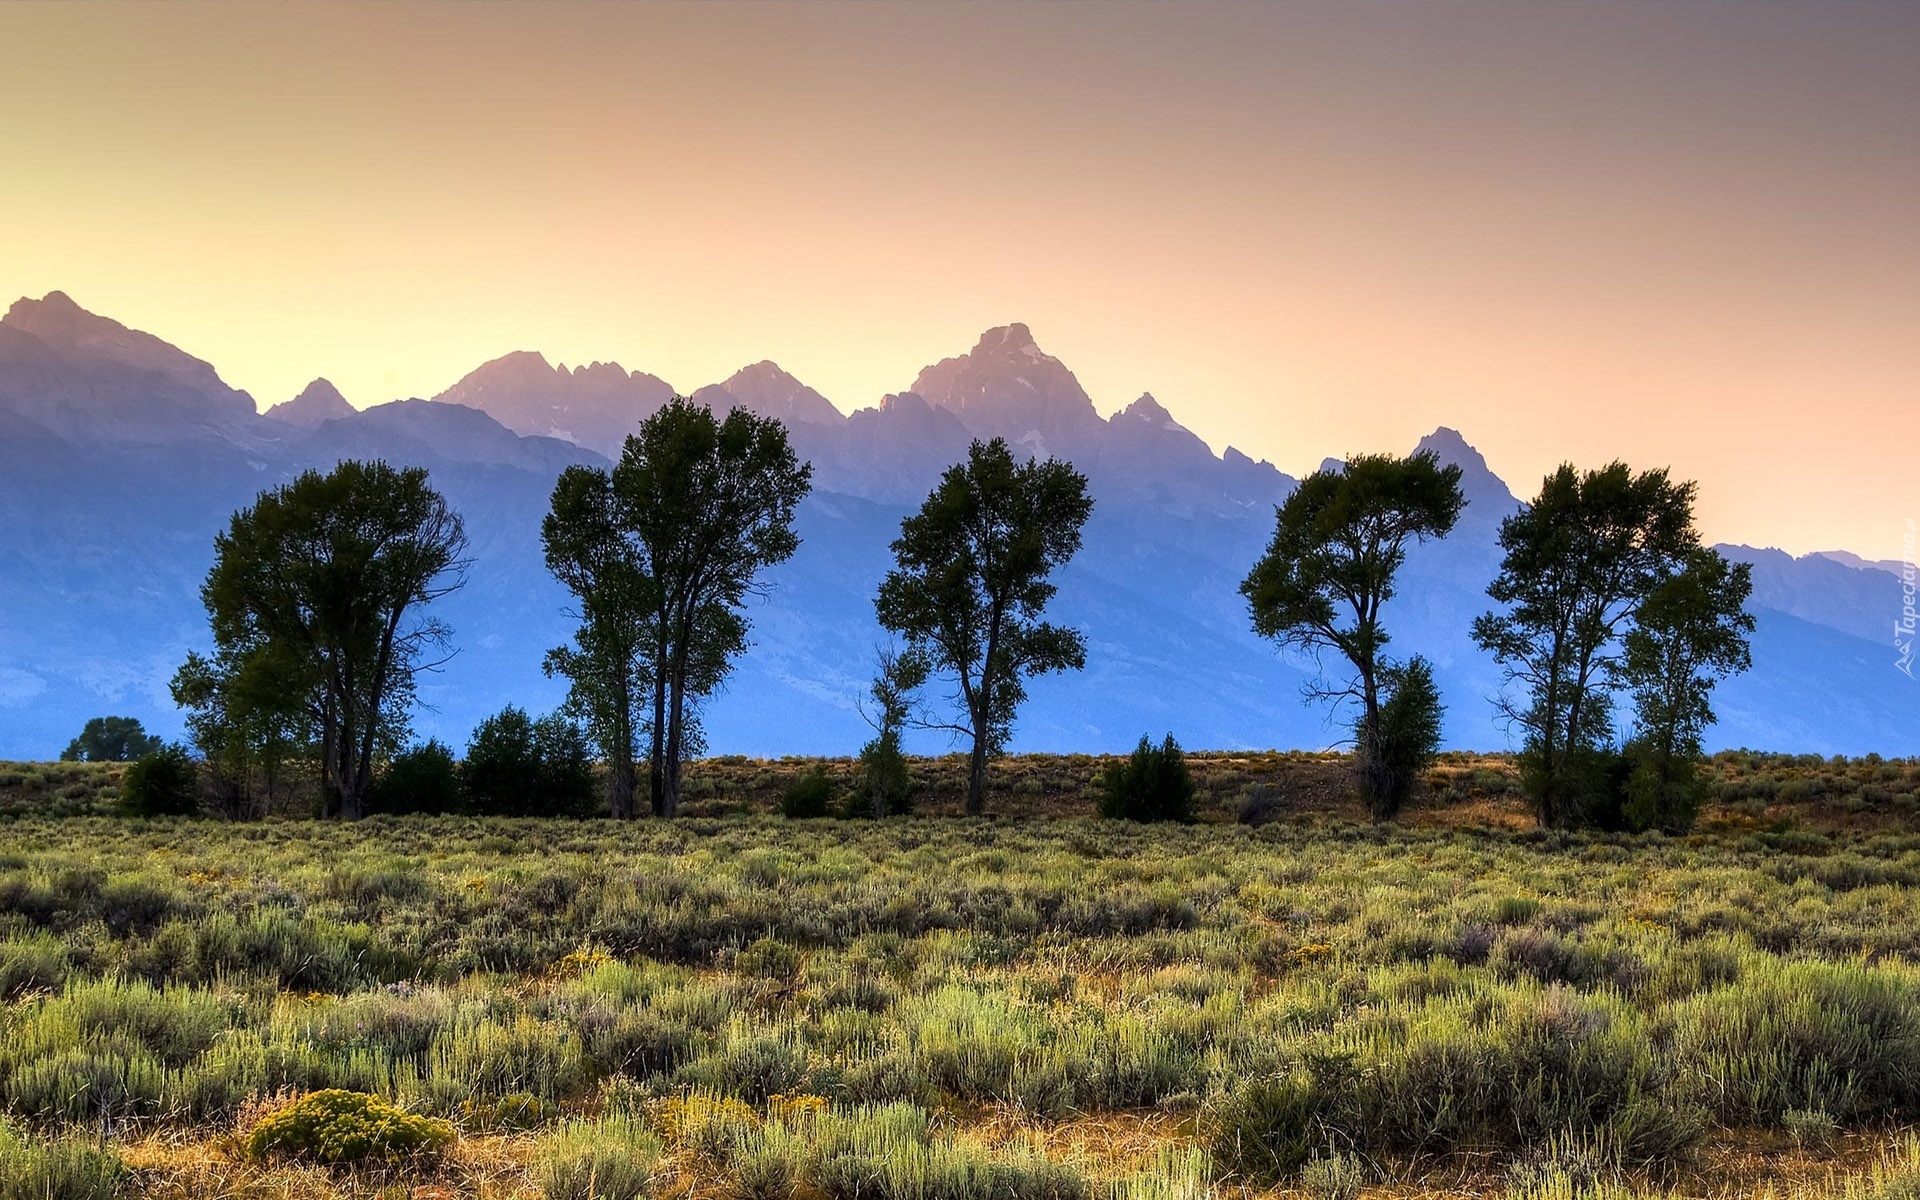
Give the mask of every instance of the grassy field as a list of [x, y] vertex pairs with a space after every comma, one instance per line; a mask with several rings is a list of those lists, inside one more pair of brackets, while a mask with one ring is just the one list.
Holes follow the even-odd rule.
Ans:
[[[738, 1200], [1190, 1200], [1247, 1195], [1558, 1198], [1651, 1196], [1920, 1197], [1920, 1154], [1905, 1132], [1920, 1109], [1920, 764], [1725, 755], [1716, 760], [1715, 799], [1694, 837], [1576, 837], [1533, 830], [1504, 759], [1449, 757], [1400, 827], [1361, 826], [1338, 757], [1195, 755], [1204, 821], [1189, 827], [1131, 827], [1087, 817], [1098, 759], [1030, 756], [999, 765], [994, 818], [957, 819], [959, 764], [925, 761], [926, 815], [883, 822], [782, 820], [766, 810], [806, 763], [714, 759], [691, 770], [695, 815], [669, 824], [382, 818], [363, 823], [132, 821], [106, 816], [114, 768], [0, 763], [0, 1197], [732, 1197]], [[252, 1152], [248, 1133], [295, 1098], [328, 1088], [370, 1093], [447, 1125], [452, 1139], [435, 1153], [347, 1169]]]

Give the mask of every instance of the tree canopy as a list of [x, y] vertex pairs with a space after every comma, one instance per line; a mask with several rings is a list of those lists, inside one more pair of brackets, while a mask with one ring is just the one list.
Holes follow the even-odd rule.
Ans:
[[103, 762], [121, 762], [135, 760], [159, 750], [163, 743], [159, 737], [147, 734], [138, 718], [124, 716], [103, 716], [89, 719], [78, 736], [72, 740], [60, 756], [62, 761]]
[[[1407, 675], [1380, 653], [1390, 639], [1380, 618], [1410, 543], [1447, 535], [1464, 507], [1459, 466], [1442, 466], [1433, 453], [1424, 451], [1406, 458], [1372, 454], [1349, 459], [1341, 470], [1323, 470], [1308, 476], [1278, 509], [1274, 539], [1241, 585], [1257, 633], [1319, 657], [1327, 649], [1338, 653], [1353, 669], [1350, 677], [1334, 685], [1316, 684], [1310, 694], [1360, 705], [1355, 727], [1362, 790], [1376, 820], [1391, 816], [1404, 803], [1419, 765], [1437, 749], [1439, 713], [1430, 673], [1417, 658], [1416, 687], [1389, 706], [1390, 685]], [[1387, 730], [1382, 713], [1392, 715], [1401, 726]]]
[[676, 396], [630, 435], [610, 479], [614, 517], [634, 562], [642, 563], [649, 579], [643, 628], [647, 631], [645, 678], [651, 679], [650, 786], [652, 809], [658, 815], [675, 815], [680, 804], [682, 763], [700, 744], [693, 705], [723, 680], [732, 657], [744, 649], [749, 626], [741, 605], [764, 587], [760, 572], [791, 557], [800, 543], [793, 526], [796, 509], [810, 488], [811, 466], [796, 460], [781, 422], [735, 407], [722, 420], [704, 406]]
[[1085, 477], [1058, 459], [1017, 462], [1003, 438], [988, 442], [973, 441], [966, 462], [949, 467], [917, 513], [903, 520], [900, 537], [891, 544], [897, 565], [882, 581], [875, 601], [879, 622], [954, 681], [958, 720], [941, 726], [972, 739], [966, 811], [983, 812], [987, 760], [1002, 751], [1025, 693], [1024, 677], [1085, 666], [1085, 640], [1078, 631], [1044, 622], [1040, 617], [1057, 590], [1049, 576], [1079, 551], [1083, 526], [1093, 508]]
[[1622, 639], [1650, 595], [1683, 566], [1700, 543], [1692, 519], [1693, 483], [1674, 483], [1663, 469], [1637, 473], [1619, 462], [1583, 473], [1566, 464], [1545, 478], [1539, 497], [1503, 523], [1499, 537], [1505, 558], [1487, 594], [1506, 609], [1481, 615], [1473, 624], [1473, 638], [1503, 666], [1508, 683], [1519, 687], [1497, 699], [1500, 713], [1523, 732], [1523, 765], [1542, 823], [1558, 827], [1581, 821], [1591, 807], [1606, 802], [1609, 768], [1606, 751], [1615, 736], [1609, 683], [1621, 657]]
[[547, 567], [574, 594], [579, 625], [572, 644], [549, 651], [544, 664], [547, 675], [564, 675], [570, 682], [567, 710], [583, 720], [608, 765], [610, 815], [622, 819], [636, 816], [636, 750], [641, 733], [649, 729], [659, 611], [655, 585], [642, 547], [623, 524], [610, 473], [597, 468], [573, 465], [561, 473], [541, 527]]
[[467, 542], [460, 518], [429, 484], [426, 470], [348, 460], [325, 474], [308, 470], [291, 483], [263, 493], [215, 539], [215, 562], [202, 589], [216, 645], [212, 668], [230, 684], [224, 695], [237, 698], [241, 673], [257, 672], [250, 694], [265, 689], [294, 703], [319, 749], [323, 803], [327, 814], [355, 820], [362, 816], [377, 757], [398, 749], [405, 737], [415, 675], [450, 645], [446, 623], [419, 610], [462, 586]]

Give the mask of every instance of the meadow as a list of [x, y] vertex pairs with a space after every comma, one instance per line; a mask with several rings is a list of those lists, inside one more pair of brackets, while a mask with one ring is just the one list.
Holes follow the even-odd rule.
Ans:
[[[1717, 756], [1714, 800], [1691, 837], [1560, 834], [1533, 829], [1505, 759], [1445, 756], [1402, 824], [1366, 826], [1337, 755], [1193, 755], [1201, 822], [1140, 826], [1088, 816], [1101, 759], [1028, 755], [996, 765], [994, 817], [956, 818], [962, 763], [917, 761], [927, 797], [914, 818], [795, 821], [771, 814], [779, 793], [811, 764], [720, 758], [689, 769], [690, 816], [630, 823], [407, 817], [362, 822], [134, 820], [107, 815], [118, 767], [0, 763], [0, 1200], [227, 1197], [730, 1197], [736, 1200], [1198, 1200], [1216, 1196], [1597, 1198], [1751, 1196], [1893, 1200], [1920, 1195], [1920, 890], [1920, 762]], [[365, 1119], [416, 1135], [415, 1150], [345, 1165], [321, 1163], [288, 1106], [341, 1091], [392, 1103]]]

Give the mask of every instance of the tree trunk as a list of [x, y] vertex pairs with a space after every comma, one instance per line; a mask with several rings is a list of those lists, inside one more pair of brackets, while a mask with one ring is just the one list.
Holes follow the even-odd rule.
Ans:
[[636, 773], [630, 745], [623, 750], [617, 750], [609, 758], [609, 809], [611, 817], [618, 820], [632, 819], [635, 815]]
[[654, 816], [665, 816], [665, 783], [664, 772], [666, 725], [666, 698], [667, 684], [663, 656], [657, 655], [654, 689], [653, 721], [650, 733], [649, 778], [651, 811]]
[[668, 727], [665, 750], [660, 768], [662, 784], [660, 814], [669, 817], [677, 816], [681, 794], [680, 766], [683, 754], [685, 679], [675, 678], [671, 682], [671, 693], [668, 703]]
[[968, 816], [983, 816], [986, 787], [987, 745], [985, 732], [976, 732], [971, 753], [965, 811]]

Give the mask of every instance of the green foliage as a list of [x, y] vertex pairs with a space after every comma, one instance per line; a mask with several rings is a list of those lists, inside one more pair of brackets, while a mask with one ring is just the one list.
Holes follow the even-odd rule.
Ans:
[[1443, 709], [1428, 661], [1416, 655], [1404, 665], [1385, 669], [1382, 674], [1387, 698], [1380, 707], [1378, 721], [1370, 731], [1363, 719], [1355, 729], [1364, 780], [1368, 780], [1369, 808], [1376, 821], [1395, 817], [1411, 796], [1416, 781], [1433, 762], [1439, 750]]
[[[1608, 688], [1622, 661], [1622, 641], [1649, 597], [1699, 549], [1692, 513], [1695, 484], [1672, 482], [1664, 469], [1636, 474], [1619, 461], [1600, 470], [1581, 473], [1566, 464], [1545, 479], [1539, 497], [1501, 524], [1502, 566], [1487, 594], [1506, 610], [1484, 614], [1473, 623], [1473, 638], [1503, 666], [1508, 685], [1518, 685], [1521, 695], [1506, 694], [1498, 701], [1500, 713], [1524, 734], [1524, 775], [1542, 823], [1555, 828], [1588, 821], [1590, 805], [1613, 794], [1605, 781], [1604, 756], [1613, 738], [1612, 698]], [[1604, 757], [1596, 773], [1594, 755]]]
[[[1341, 470], [1323, 470], [1306, 477], [1276, 512], [1277, 528], [1270, 546], [1241, 585], [1257, 633], [1316, 656], [1330, 650], [1342, 656], [1354, 674], [1339, 684], [1316, 686], [1310, 694], [1359, 704], [1355, 739], [1361, 760], [1360, 785], [1376, 821], [1392, 817], [1404, 803], [1412, 774], [1405, 768], [1424, 730], [1411, 702], [1419, 700], [1422, 713], [1431, 706], [1436, 727], [1438, 699], [1424, 665], [1394, 669], [1380, 654], [1390, 640], [1380, 620], [1381, 607], [1395, 594], [1395, 576], [1405, 560], [1407, 545], [1447, 536], [1465, 505], [1458, 466], [1441, 466], [1433, 452], [1423, 451], [1406, 458], [1375, 454], [1350, 458]], [[1405, 684], [1408, 670], [1415, 672], [1415, 688], [1398, 714], [1400, 729], [1383, 729], [1383, 693]]]
[[[572, 645], [550, 650], [543, 664], [548, 676], [564, 675], [570, 683], [567, 711], [583, 720], [609, 765], [609, 812], [618, 820], [636, 816], [636, 749], [640, 735], [651, 727], [650, 704], [657, 681], [656, 650], [660, 643], [661, 598], [647, 563], [646, 552], [623, 521], [610, 473], [594, 467], [573, 466], [563, 471], [552, 493], [549, 512], [542, 522], [542, 539], [548, 568], [574, 595], [580, 620]], [[712, 685], [703, 677], [695, 688], [698, 695]]]
[[393, 756], [378, 776], [368, 798], [368, 811], [385, 814], [444, 814], [461, 812], [465, 806], [460, 769], [449, 749], [437, 740], [430, 740]]
[[787, 787], [781, 797], [779, 807], [782, 814], [789, 818], [818, 818], [827, 816], [833, 809], [838, 788], [823, 765], [816, 765]]
[[620, 533], [644, 558], [652, 614], [644, 619], [653, 690], [650, 752], [652, 805], [657, 815], [676, 815], [681, 797], [681, 765], [698, 748], [698, 728], [692, 721], [694, 707], [724, 679], [731, 659], [745, 649], [748, 624], [741, 607], [764, 570], [790, 558], [800, 543], [792, 525], [797, 506], [810, 489], [811, 465], [797, 461], [781, 422], [736, 406], [722, 420], [703, 406], [677, 396], [643, 421], [637, 434], [629, 436], [610, 480], [613, 513]]
[[[217, 681], [203, 696], [208, 720], [240, 721], [254, 732], [233, 735], [249, 741], [295, 708], [321, 748], [321, 786], [327, 813], [351, 820], [361, 818], [377, 760], [404, 739], [414, 675], [451, 636], [444, 623], [417, 612], [463, 583], [466, 538], [460, 519], [428, 483], [427, 470], [348, 460], [324, 475], [310, 470], [288, 485], [261, 493], [253, 506], [235, 513], [227, 531], [215, 538], [215, 561], [202, 588], [216, 648], [212, 667], [189, 665], [185, 670]], [[255, 712], [251, 697], [277, 696], [270, 713]], [[177, 677], [184, 694], [206, 681]]]
[[62, 761], [102, 762], [136, 760], [161, 749], [162, 740], [156, 736], [147, 734], [137, 718], [119, 716], [89, 718], [81, 732], [59, 756]]
[[902, 652], [887, 648], [879, 653], [875, 679], [870, 688], [871, 709], [862, 709], [877, 736], [863, 747], [859, 756], [859, 773], [851, 815], [869, 815], [877, 819], [912, 811], [915, 785], [902, 750], [902, 736], [909, 722], [915, 719], [914, 692], [925, 683], [931, 664], [924, 654], [912, 649]]
[[354, 1163], [371, 1159], [392, 1161], [438, 1153], [454, 1140], [454, 1128], [446, 1122], [406, 1112], [375, 1096], [339, 1089], [316, 1091], [262, 1118], [245, 1137], [244, 1146], [248, 1156], [262, 1160], [281, 1156], [328, 1165]]
[[891, 545], [897, 563], [880, 584], [875, 603], [881, 626], [905, 638], [910, 651], [955, 680], [961, 711], [949, 728], [971, 738], [971, 761], [966, 804], [969, 815], [984, 811], [987, 760], [1002, 751], [1025, 693], [1025, 676], [1085, 667], [1085, 643], [1079, 631], [1042, 622], [1042, 613], [1057, 589], [1047, 578], [1080, 550], [1082, 529], [1092, 509], [1085, 476], [1055, 458], [1017, 463], [1004, 439], [971, 443], [967, 462], [949, 467], [918, 512], [902, 520], [901, 535]]
[[129, 1177], [116, 1152], [71, 1136], [47, 1141], [35, 1140], [6, 1121], [0, 1119], [0, 1200], [114, 1200]]
[[288, 682], [292, 672], [282, 653], [257, 647], [248, 652], [229, 645], [209, 660], [193, 651], [169, 683], [173, 700], [187, 712], [187, 725], [193, 741], [205, 758], [211, 778], [213, 804], [222, 814], [235, 819], [259, 819], [270, 811], [285, 786], [285, 760], [301, 752], [311, 724], [301, 705], [297, 685]]
[[191, 815], [199, 809], [200, 787], [197, 767], [184, 748], [177, 745], [166, 745], [147, 754], [128, 767], [122, 787], [120, 809], [124, 815], [139, 817]]
[[1194, 787], [1184, 754], [1170, 733], [1158, 748], [1144, 735], [1129, 759], [1111, 762], [1102, 775], [1099, 811], [1103, 817], [1136, 821], [1190, 821], [1194, 819]]
[[1248, 1079], [1238, 1084], [1209, 1115], [1207, 1135], [1213, 1159], [1225, 1172], [1263, 1188], [1292, 1178], [1300, 1169], [1329, 1146], [1328, 1102], [1303, 1072], [1291, 1072], [1277, 1077]]
[[524, 711], [511, 705], [483, 721], [474, 731], [460, 773], [468, 806], [478, 815], [584, 817], [596, 811], [597, 798], [588, 750], [578, 726], [557, 713], [532, 721]]
[[1635, 627], [1626, 634], [1618, 679], [1633, 692], [1636, 708], [1636, 737], [1628, 744], [1629, 772], [1625, 786], [1624, 817], [1629, 828], [1680, 833], [1692, 827], [1706, 788], [1698, 767], [1703, 733], [1714, 719], [1709, 696], [1717, 681], [1750, 668], [1749, 638], [1756, 624], [1744, 607], [1752, 591], [1750, 564], [1733, 565], [1712, 549], [1695, 549], [1678, 572], [1655, 588], [1641, 607]]

